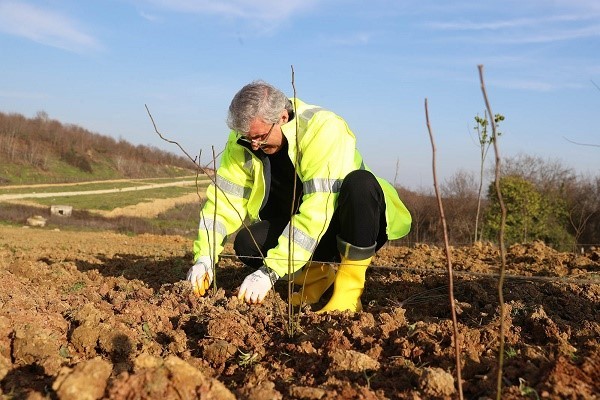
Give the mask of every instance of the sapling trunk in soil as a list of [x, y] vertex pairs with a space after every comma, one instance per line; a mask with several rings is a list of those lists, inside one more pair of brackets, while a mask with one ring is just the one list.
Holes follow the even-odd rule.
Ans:
[[428, 102], [425, 98], [425, 108], [426, 122], [432, 148], [432, 170], [434, 187], [443, 231], [446, 259], [447, 263], [448, 283], [449, 301], [453, 325], [455, 357], [456, 375], [459, 397], [462, 400], [463, 394], [461, 371], [461, 347], [457, 321], [454, 294], [454, 286], [453, 271], [451, 253], [448, 236], [448, 231], [445, 217], [444, 210], [437, 179], [436, 164], [436, 147], [429, 117]]
[[[495, 120], [491, 125], [492, 129], [492, 141], [494, 146], [495, 160], [495, 187], [501, 210], [501, 221], [498, 236], [501, 260], [500, 272], [498, 284], [498, 294], [500, 310], [498, 362], [497, 385], [497, 399], [500, 400], [502, 396], [503, 360], [504, 362], [504, 346], [506, 325], [505, 320], [505, 308], [503, 292], [503, 286], [505, 277], [506, 263], [506, 253], [504, 241], [504, 235], [507, 211], [502, 196], [500, 184], [501, 160], [497, 140], [497, 134]], [[488, 114], [494, 115], [487, 95], [483, 73], [484, 65], [479, 65], [478, 67], [482, 93]]]

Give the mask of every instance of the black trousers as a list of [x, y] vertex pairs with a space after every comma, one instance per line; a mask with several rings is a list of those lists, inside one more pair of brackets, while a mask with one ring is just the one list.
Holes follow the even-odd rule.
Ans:
[[[356, 170], [347, 175], [341, 186], [336, 208], [331, 221], [325, 233], [318, 244], [313, 255], [313, 261], [330, 262], [340, 262], [340, 255], [337, 249], [337, 236], [354, 246], [363, 247], [369, 247], [375, 244], [377, 250], [387, 242], [384, 194], [374, 175], [370, 172], [365, 170]], [[281, 218], [272, 218], [268, 220], [262, 220], [239, 231], [234, 242], [234, 249], [239, 259], [247, 265], [258, 269], [262, 264], [261, 252], [265, 257], [268, 250], [276, 246], [279, 237], [290, 221], [290, 217], [281, 215]]]

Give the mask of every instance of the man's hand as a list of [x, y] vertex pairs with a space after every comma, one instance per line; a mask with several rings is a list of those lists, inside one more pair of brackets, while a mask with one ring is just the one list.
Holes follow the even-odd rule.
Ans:
[[269, 270], [266, 266], [262, 266], [261, 268], [246, 277], [239, 289], [238, 298], [243, 299], [248, 303], [252, 304], [261, 303], [270, 289], [271, 289], [275, 281], [279, 279], [279, 276], [274, 272]]
[[213, 265], [209, 256], [200, 256], [196, 261], [195, 265], [188, 270], [187, 276], [187, 280], [191, 282], [193, 290], [196, 295], [203, 296], [213, 281]]

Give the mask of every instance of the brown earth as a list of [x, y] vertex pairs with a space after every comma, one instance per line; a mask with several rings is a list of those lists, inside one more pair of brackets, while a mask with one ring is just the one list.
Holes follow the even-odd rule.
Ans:
[[[362, 313], [317, 315], [307, 307], [291, 319], [287, 313], [287, 283], [278, 281], [275, 294], [259, 306], [248, 306], [235, 298], [235, 291], [249, 270], [227, 257], [218, 269], [216, 293], [204, 298], [195, 297], [184, 279], [191, 260], [191, 241], [184, 237], [143, 235], [132, 237], [110, 233], [70, 232], [0, 227], [0, 397], [8, 399], [234, 399], [386, 399], [457, 398], [453, 340], [443, 249], [421, 245], [414, 248], [386, 247], [379, 252], [368, 272]], [[510, 247], [507, 257], [508, 277], [504, 285], [507, 325], [502, 398], [600, 399], [600, 251], [594, 250], [582, 255], [559, 253], [539, 243]], [[497, 290], [498, 250], [490, 245], [453, 248], [452, 259], [455, 270], [455, 293], [461, 345], [463, 387], [466, 399], [495, 398], [498, 357], [499, 308]]]

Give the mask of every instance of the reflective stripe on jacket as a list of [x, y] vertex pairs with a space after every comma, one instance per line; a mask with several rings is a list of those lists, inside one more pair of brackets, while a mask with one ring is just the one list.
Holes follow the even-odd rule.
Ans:
[[[265, 254], [265, 264], [280, 276], [297, 271], [308, 261], [326, 230], [332, 217], [343, 179], [349, 172], [359, 169], [367, 169], [357, 148], [355, 136], [341, 117], [322, 108], [306, 104], [298, 99], [291, 99], [294, 105], [295, 118], [280, 127], [288, 142], [288, 154], [303, 185], [303, 197], [299, 212], [291, 217], [290, 222], [279, 238], [278, 245]], [[215, 264], [227, 237], [242, 227], [242, 221], [254, 222], [259, 219], [259, 211], [266, 202], [266, 184], [264, 166], [261, 160], [247, 148], [237, 143], [239, 136], [235, 131], [231, 131], [216, 176], [216, 187], [212, 183], [207, 190], [207, 200], [200, 214], [198, 239], [194, 243], [194, 258], [216, 255]], [[410, 230], [411, 216], [391, 184], [377, 177], [385, 196], [388, 239], [392, 240], [405, 236]]]

